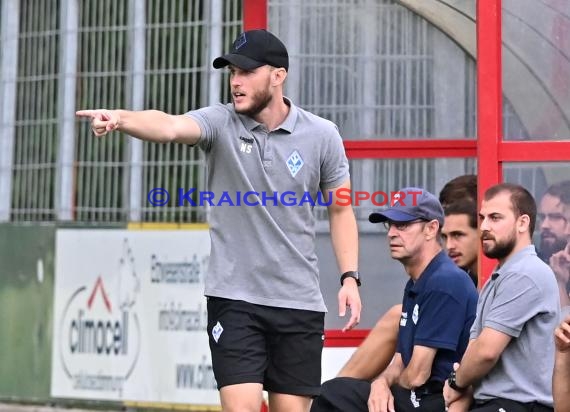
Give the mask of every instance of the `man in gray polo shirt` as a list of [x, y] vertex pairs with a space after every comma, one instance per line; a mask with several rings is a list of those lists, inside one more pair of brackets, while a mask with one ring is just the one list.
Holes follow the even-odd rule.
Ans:
[[320, 291], [315, 246], [315, 219], [312, 212], [316, 200], [328, 206], [332, 243], [340, 271], [339, 314], [343, 316], [349, 306], [351, 315], [344, 329], [353, 328], [359, 321], [361, 305], [358, 289], [360, 278], [357, 271], [358, 237], [355, 217], [351, 206], [337, 200], [337, 189], [350, 190], [348, 163], [337, 127], [331, 122], [298, 108], [282, 94], [288, 70], [288, 52], [281, 41], [265, 30], [252, 30], [238, 35], [229, 53], [214, 60], [214, 68], [229, 66], [232, 104], [212, 106], [176, 116], [157, 111], [85, 110], [77, 112], [77, 116], [90, 118], [95, 136], [102, 136], [113, 130], [118, 130], [141, 139], [156, 142], [175, 142], [199, 146], [207, 155], [210, 194], [214, 197], [210, 219], [211, 253], [205, 293], [208, 298], [208, 329], [213, 366], [224, 411], [259, 412], [261, 405], [263, 388], [269, 392], [270, 409], [278, 411], [308, 411], [311, 400], [320, 390], [325, 305]]
[[521, 186], [506, 183], [491, 187], [486, 192], [479, 212], [482, 248], [485, 255], [498, 260], [498, 266], [482, 290], [479, 298], [476, 319], [471, 330], [471, 341], [460, 363], [448, 378], [444, 390], [446, 403], [452, 411], [467, 410], [473, 393], [474, 403], [471, 410], [484, 411], [529, 411], [552, 410], [552, 375], [554, 356], [553, 332], [557, 325], [559, 314], [559, 304], [557, 284], [552, 270], [538, 257], [531, 241], [536, 222], [536, 204], [529, 192]]

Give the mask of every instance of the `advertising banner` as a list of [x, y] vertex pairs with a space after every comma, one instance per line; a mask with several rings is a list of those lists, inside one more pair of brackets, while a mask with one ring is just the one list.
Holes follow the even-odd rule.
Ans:
[[200, 405], [219, 405], [218, 394], [212, 371], [208, 345], [206, 303], [204, 296], [204, 278], [210, 251], [210, 238], [207, 230], [138, 231], [122, 230], [66, 230], [57, 231], [56, 247], [55, 289], [51, 392], [53, 397], [122, 401], [180, 403]]

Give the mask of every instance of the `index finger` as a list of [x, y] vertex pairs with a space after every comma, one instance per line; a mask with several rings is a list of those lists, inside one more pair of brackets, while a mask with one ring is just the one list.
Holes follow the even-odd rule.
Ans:
[[358, 325], [360, 318], [360, 312], [352, 309], [352, 306], [351, 308], [351, 317], [342, 330], [343, 332], [349, 330], [353, 329], [354, 327]]
[[84, 117], [95, 118], [97, 114], [97, 110], [78, 110], [80, 111], [76, 111], [75, 115], [78, 117]]

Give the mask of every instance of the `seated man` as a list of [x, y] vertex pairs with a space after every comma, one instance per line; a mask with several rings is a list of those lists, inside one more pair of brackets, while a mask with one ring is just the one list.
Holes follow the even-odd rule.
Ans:
[[477, 206], [474, 202], [468, 201], [452, 203], [445, 208], [445, 221], [442, 230], [442, 236], [446, 250], [450, 258], [460, 267], [466, 271], [477, 287], [478, 281], [478, 267], [479, 239], [477, 215]]
[[472, 202], [477, 203], [477, 175], [462, 175], [452, 179], [446, 183], [439, 193], [439, 200], [444, 210], [450, 205], [454, 203]]
[[399, 325], [397, 350], [393, 362], [373, 381], [344, 377], [338, 377], [323, 384], [321, 395], [315, 399], [311, 408], [312, 412], [388, 410], [408, 411], [442, 411], [444, 407], [442, 391], [445, 378], [452, 370], [452, 365], [460, 359], [467, 345], [469, 330], [474, 319], [477, 297], [475, 286], [466, 273], [457, 267], [440, 246], [440, 229], [444, 222], [443, 209], [434, 195], [420, 188], [406, 188], [401, 190], [402, 196], [393, 206], [382, 212], [370, 214], [371, 223], [384, 223], [388, 230], [391, 256], [402, 263], [410, 278], [405, 288]]
[[[368, 380], [372, 379], [385, 369], [392, 359], [396, 350], [397, 337], [401, 312], [401, 304], [394, 306], [380, 318], [380, 319], [338, 374], [339, 377], [350, 377]], [[457, 265], [466, 271], [477, 285], [477, 279], [479, 244], [479, 240], [477, 224], [477, 205], [469, 200], [450, 204], [445, 209], [445, 219], [441, 234], [448, 254]], [[448, 190], [446, 193], [451, 194]]]
[[498, 266], [481, 292], [476, 320], [471, 331], [469, 345], [460, 363], [449, 377], [445, 386], [445, 399], [450, 408], [458, 404], [461, 408], [453, 409], [465, 411], [470, 407], [480, 412], [511, 411], [552, 411], [552, 372], [554, 364], [554, 343], [552, 334], [557, 325], [559, 314], [558, 288], [553, 272], [537, 255], [531, 240], [536, 222], [536, 204], [529, 192], [521, 186], [504, 183], [487, 189], [479, 212], [482, 249], [485, 256], [498, 260]]

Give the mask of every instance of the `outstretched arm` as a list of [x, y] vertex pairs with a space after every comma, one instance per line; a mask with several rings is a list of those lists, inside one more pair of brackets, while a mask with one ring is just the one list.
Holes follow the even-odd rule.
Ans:
[[135, 111], [98, 109], [96, 110], [80, 110], [76, 112], [76, 116], [91, 119], [91, 126], [94, 134], [99, 137], [106, 135], [109, 131], [118, 130], [132, 136], [147, 141], [162, 143], [177, 142], [192, 145], [196, 144], [200, 138], [201, 132], [199, 125], [190, 117], [186, 115], [171, 115], [157, 110]]

